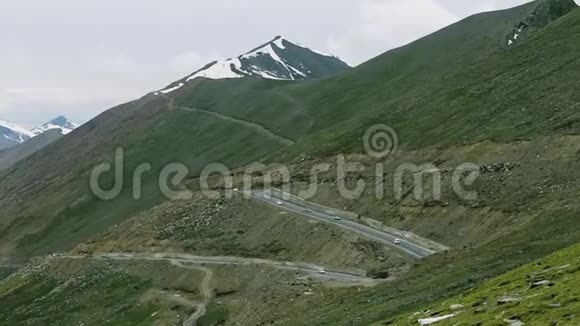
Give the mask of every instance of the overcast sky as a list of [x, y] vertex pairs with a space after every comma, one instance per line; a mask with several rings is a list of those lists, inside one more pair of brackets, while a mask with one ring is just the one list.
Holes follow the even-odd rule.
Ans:
[[63, 114], [78, 122], [84, 122], [114, 105], [140, 97], [188, 74], [212, 60], [232, 57], [267, 41], [279, 34], [313, 48], [334, 54], [351, 64], [356, 65], [388, 50], [405, 44], [474, 13], [512, 7], [530, 0], [300, 0], [286, 1], [256, 0], [19, 0], [0, 0], [0, 120], [7, 120], [28, 127], [43, 123], [58, 115]]

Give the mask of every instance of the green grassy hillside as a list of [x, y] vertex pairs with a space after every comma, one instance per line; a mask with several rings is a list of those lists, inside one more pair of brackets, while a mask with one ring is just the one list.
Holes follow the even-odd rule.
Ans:
[[60, 130], [50, 130], [23, 143], [5, 150], [0, 151], [0, 170], [4, 170], [14, 166], [17, 162], [22, 160], [31, 155], [35, 152], [53, 142], [62, 137]]
[[[11, 256], [16, 262], [51, 251], [65, 251], [96, 238], [98, 234], [107, 234], [122, 242], [124, 234], [109, 228], [137, 215], [150, 213], [166, 199], [159, 193], [156, 176], [166, 163], [177, 162], [187, 165], [192, 180], [208, 162], [222, 162], [234, 168], [259, 160], [296, 163], [299, 174], [336, 153], [362, 153], [362, 135], [368, 127], [377, 123], [391, 124], [399, 133], [401, 154], [396, 160], [424, 161], [434, 158], [443, 165], [468, 160], [488, 164], [516, 161], [518, 168], [509, 173], [492, 173], [483, 177], [477, 187], [483, 198], [475, 203], [452, 199], [447, 203], [384, 204], [365, 197], [350, 207], [387, 222], [452, 245], [455, 250], [420, 261], [394, 283], [331, 295], [313, 310], [303, 306], [299, 314], [282, 310], [287, 301], [278, 300], [282, 325], [363, 325], [398, 321], [418, 311], [478, 286], [489, 279], [580, 242], [580, 229], [575, 219], [578, 215], [578, 136], [580, 125], [578, 83], [580, 43], [580, 9], [566, 14], [573, 6], [573, 0], [538, 1], [513, 9], [473, 16], [416, 42], [387, 53], [342, 75], [327, 80], [292, 82], [253, 79], [241, 80], [197, 80], [164, 97], [151, 95], [111, 109], [84, 126], [33, 155], [0, 176], [0, 256]], [[113, 272], [124, 280], [118, 284], [115, 277], [88, 280], [91, 291], [81, 294], [53, 275], [61, 272], [58, 268], [39, 278], [19, 274], [0, 284], [0, 298], [15, 300], [0, 313], [4, 321], [20, 323], [31, 315], [50, 323], [60, 312], [47, 316], [42, 309], [46, 303], [84, 320], [83, 308], [106, 321], [116, 314], [112, 301], [141, 302], [147, 288], [164, 286], [143, 274]], [[284, 243], [285, 251], [278, 253], [279, 246], [252, 242], [231, 230], [223, 233], [219, 243], [211, 243], [214, 230], [210, 228], [189, 244], [217, 254], [223, 252], [291, 258], [300, 255], [290, 239]], [[125, 151], [125, 188], [118, 198], [107, 203], [92, 196], [87, 185], [91, 168], [102, 161], [112, 161], [114, 149], [120, 145]], [[131, 172], [140, 163], [151, 163], [153, 170], [145, 175], [142, 200], [131, 199]], [[122, 308], [123, 322], [142, 321], [159, 309], [155, 304]], [[497, 295], [488, 284], [461, 301], [472, 305], [472, 298]], [[508, 47], [507, 39], [522, 23], [528, 26], [520, 41]], [[63, 306], [62, 288], [79, 297], [81, 305]], [[342, 207], [347, 204], [330, 196], [316, 199]], [[522, 319], [534, 317], [530, 311], [512, 311]], [[144, 230], [133, 220], [129, 220], [137, 235]], [[257, 232], [266, 225], [260, 223], [246, 232]], [[515, 280], [510, 290], [518, 292], [522, 285]], [[221, 243], [233, 238], [235, 250]], [[105, 292], [118, 287], [120, 292], [109, 297]], [[87, 308], [89, 302], [96, 301], [103, 305]], [[467, 233], [473, 242], [458, 238]], [[510, 274], [516, 277], [531, 266]], [[104, 185], [113, 183], [110, 174]], [[471, 309], [461, 316], [472, 317]], [[37, 296], [49, 301], [32, 301]], [[308, 256], [321, 259], [314, 251]], [[267, 292], [260, 300], [268, 300]]]
[[[307, 151], [322, 155], [333, 149], [348, 150], [354, 147], [345, 140], [357, 139], [358, 133], [364, 126], [359, 122], [371, 112], [387, 115], [399, 114], [400, 118], [416, 120], [420, 110], [392, 110], [416, 102], [417, 94], [432, 95], [442, 91], [441, 78], [451, 79], [450, 74], [480, 60], [489, 53], [504, 52], [503, 35], [535, 11], [536, 3], [510, 10], [474, 16], [405, 47], [388, 53], [341, 76], [328, 80], [293, 83], [263, 80], [198, 80], [172, 94], [172, 106], [163, 97], [151, 95], [108, 111], [73, 133], [32, 156], [1, 176], [0, 200], [3, 210], [0, 220], [0, 252], [28, 256], [56, 249], [64, 249], [126, 218], [136, 212], [153, 206], [163, 200], [156, 189], [157, 180], [153, 177], [165, 163], [177, 161], [190, 166], [190, 176], [195, 176], [205, 164], [218, 161], [234, 167], [267, 157], [284, 149], [285, 145], [264, 137], [250, 128], [200, 113], [179, 110], [183, 107], [212, 111], [257, 124], [288, 139], [299, 141], [337, 123], [341, 127], [327, 131], [290, 150], [290, 154]], [[111, 161], [116, 146], [125, 147], [127, 172], [140, 163], [151, 162], [154, 172], [148, 174], [145, 184], [144, 198], [140, 201], [131, 200], [129, 186], [115, 202], [102, 202], [92, 197], [87, 186], [88, 175], [92, 167], [103, 161]], [[419, 131], [432, 128], [437, 119], [448, 119], [458, 105], [449, 110], [437, 114], [437, 118], [417, 126]], [[462, 120], [460, 126], [448, 126], [455, 136], [465, 130]], [[466, 92], [455, 89], [459, 84], [451, 84], [447, 97]], [[413, 56], [419, 56], [405, 64], [400, 61]], [[405, 130], [400, 130], [407, 141], [412, 141]], [[429, 52], [429, 57], [440, 60], [425, 60], [424, 53]], [[522, 46], [512, 52], [523, 54]]]
[[580, 322], [577, 314], [580, 309], [580, 291], [576, 285], [580, 282], [580, 245], [575, 245], [544, 258], [493, 279], [459, 296], [449, 298], [425, 307], [419, 313], [409, 316], [400, 316], [392, 325], [416, 325], [418, 319], [456, 315], [436, 325], [466, 325], [504, 323], [510, 320], [535, 325], [575, 325]]
[[[249, 163], [282, 148], [281, 144], [267, 139], [250, 129], [199, 113], [190, 112], [169, 108], [163, 98], [141, 100], [144, 104], [138, 106], [132, 103], [109, 112], [75, 132], [72, 137], [66, 137], [37, 153], [8, 173], [2, 180], [2, 194], [0, 201], [3, 208], [0, 246], [6, 249], [15, 244], [17, 253], [24, 257], [43, 254], [51, 250], [63, 250], [117, 223], [141, 210], [154, 206], [164, 200], [158, 188], [158, 178], [160, 171], [166, 164], [174, 162], [185, 164], [190, 170], [192, 176], [196, 176], [207, 163], [222, 162], [231, 166], [237, 166]], [[103, 161], [112, 163], [115, 147], [123, 147], [125, 152], [124, 164], [125, 168], [124, 182], [125, 186], [120, 196], [112, 202], [105, 202], [93, 196], [88, 186], [89, 174], [92, 168]], [[134, 168], [142, 163], [150, 163], [153, 169], [144, 176], [142, 200], [132, 200], [132, 175]], [[104, 189], [108, 183], [112, 185], [113, 175], [108, 173], [102, 182]]]
[[[366, 97], [336, 107], [336, 110], [362, 111], [351, 118], [336, 124], [288, 150], [284, 159], [288, 159], [302, 152], [315, 156], [328, 155], [339, 152], [362, 151], [362, 136], [367, 128], [378, 123], [388, 124], [398, 131], [401, 145], [414, 148], [430, 145], [446, 146], [470, 144], [488, 140], [500, 142], [528, 139], [538, 136], [561, 134], [576, 134], [580, 131], [578, 107], [580, 99], [576, 90], [579, 86], [575, 76], [580, 66], [577, 57], [579, 46], [576, 37], [580, 29], [578, 22], [580, 13], [577, 9], [569, 15], [530, 35], [528, 40], [515, 47], [494, 52], [485, 59], [462, 66], [455, 66], [437, 81], [432, 83], [412, 82], [407, 92], [397, 92], [398, 96], [389, 95], [388, 84], [381, 87], [386, 91], [370, 90]], [[351, 93], [337, 88], [336, 96], [346, 96]], [[359, 89], [354, 82], [351, 89]]]

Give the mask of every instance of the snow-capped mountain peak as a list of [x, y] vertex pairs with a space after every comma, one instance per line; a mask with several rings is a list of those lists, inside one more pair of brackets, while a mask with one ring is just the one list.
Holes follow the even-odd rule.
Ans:
[[172, 84], [158, 92], [165, 94], [172, 92], [184, 86], [187, 82], [199, 78], [217, 79], [236, 78], [261, 78], [281, 80], [297, 80], [318, 79], [328, 77], [350, 68], [350, 66], [335, 56], [311, 49], [296, 42], [278, 36], [272, 40], [237, 57], [211, 63], [183, 79]]
[[39, 127], [33, 129], [32, 131], [34, 135], [38, 135], [50, 130], [56, 129], [60, 129], [61, 133], [65, 135], [71, 132], [79, 126], [75, 123], [63, 116], [58, 116], [60, 117], [55, 118]]
[[25, 141], [33, 137], [34, 133], [22, 127], [16, 125], [12, 123], [6, 121], [0, 120], [0, 136], [3, 136], [3, 138], [16, 142], [20, 143]]
[[33, 137], [35, 134], [25, 128], [16, 125], [12, 123], [6, 121], [0, 120], [0, 150], [16, 145], [28, 140]]

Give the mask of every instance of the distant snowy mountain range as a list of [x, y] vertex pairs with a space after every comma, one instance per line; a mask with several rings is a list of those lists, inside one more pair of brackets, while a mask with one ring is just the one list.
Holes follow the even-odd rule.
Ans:
[[66, 135], [79, 126], [65, 117], [60, 116], [46, 123], [39, 127], [29, 130], [9, 122], [0, 120], [0, 150], [8, 148], [22, 143], [34, 137], [42, 134], [49, 130], [59, 129], [62, 135]]
[[234, 78], [261, 78], [281, 80], [304, 80], [325, 78], [351, 68], [347, 63], [332, 55], [320, 52], [291, 41], [280, 36], [240, 56], [221, 61], [215, 61], [186, 77], [173, 83], [156, 93], [166, 94], [181, 88], [188, 82], [197, 78], [219, 79]]
[[33, 129], [32, 132], [36, 135], [41, 134], [49, 130], [56, 129], [60, 129], [61, 133], [65, 135], [71, 132], [79, 126], [64, 116], [60, 116], [46, 123], [39, 127]]

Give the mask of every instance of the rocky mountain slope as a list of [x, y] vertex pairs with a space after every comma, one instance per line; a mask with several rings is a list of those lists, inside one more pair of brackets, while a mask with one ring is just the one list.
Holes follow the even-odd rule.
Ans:
[[570, 291], [580, 280], [580, 245], [574, 245], [486, 282], [472, 290], [452, 298], [426, 306], [411, 315], [403, 315], [392, 321], [392, 325], [416, 325], [420, 322], [427, 326], [430, 321], [435, 325], [456, 325], [461, 324], [468, 325], [483, 324], [487, 321], [494, 320], [510, 325], [572, 325], [577, 324], [578, 318], [577, 313], [580, 309], [579, 291]]

